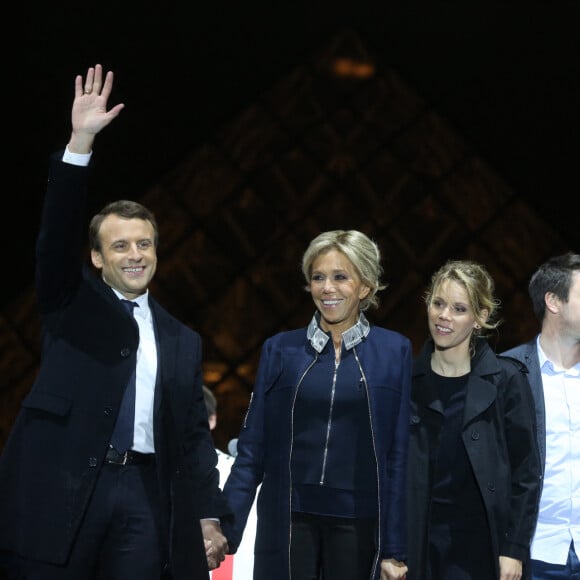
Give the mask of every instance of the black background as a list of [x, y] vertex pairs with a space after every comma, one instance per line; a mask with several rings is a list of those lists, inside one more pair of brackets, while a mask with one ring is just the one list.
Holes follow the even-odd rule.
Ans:
[[34, 241], [45, 183], [48, 154], [65, 146], [70, 132], [69, 119], [75, 76], [97, 62], [116, 73], [111, 105], [123, 101], [126, 107], [113, 128], [106, 129], [95, 144], [102, 161], [94, 199], [95, 207], [118, 196], [135, 198], [260, 94], [301, 64], [307, 62], [346, 26], [357, 32], [382, 67], [392, 68], [469, 142], [508, 184], [557, 228], [575, 251], [580, 251], [579, 217], [580, 201], [577, 182], [580, 87], [578, 49], [578, 2], [416, 1], [330, 3], [313, 1], [273, 3], [216, 2], [200, 5], [194, 2], [121, 3], [107, 4], [82, 3], [35, 7], [26, 2], [14, 7], [14, 17], [4, 19], [5, 37], [13, 38], [4, 50], [5, 176], [1, 230], [5, 272], [1, 300], [9, 301], [31, 285]]

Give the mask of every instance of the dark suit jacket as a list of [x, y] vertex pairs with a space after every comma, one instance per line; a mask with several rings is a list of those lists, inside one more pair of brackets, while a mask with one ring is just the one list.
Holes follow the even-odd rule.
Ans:
[[536, 418], [538, 447], [543, 471], [545, 467], [546, 449], [546, 427], [545, 404], [542, 377], [537, 346], [538, 335], [528, 342], [517, 346], [501, 354], [514, 358], [525, 364], [528, 369], [528, 378], [534, 401]]
[[[138, 330], [109, 286], [82, 265], [85, 259], [86, 204], [89, 168], [68, 165], [55, 156], [51, 165], [37, 248], [36, 290], [43, 326], [42, 359], [38, 375], [20, 410], [0, 461], [0, 548], [26, 558], [55, 563], [65, 563], [102, 466], [124, 390], [135, 361], [138, 344]], [[218, 486], [217, 458], [208, 425], [202, 390], [201, 343], [199, 335], [174, 318], [150, 296], [158, 346], [158, 376], [155, 391], [154, 436], [157, 468], [163, 507], [164, 527], [175, 580], [207, 577], [207, 565], [199, 522], [200, 517], [225, 517], [228, 511]]]

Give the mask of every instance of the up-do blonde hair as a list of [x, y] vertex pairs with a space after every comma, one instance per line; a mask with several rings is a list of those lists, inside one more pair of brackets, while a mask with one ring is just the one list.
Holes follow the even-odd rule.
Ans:
[[377, 292], [388, 287], [380, 281], [383, 270], [381, 264], [381, 255], [377, 244], [362, 232], [355, 230], [334, 230], [321, 233], [311, 241], [302, 258], [302, 271], [307, 283], [305, 289], [309, 292], [313, 263], [321, 255], [332, 250], [336, 250], [344, 254], [354, 267], [362, 283], [370, 288], [370, 292], [360, 303], [359, 311], [364, 311], [371, 307], [377, 309], [379, 302]]
[[[430, 286], [426, 292], [424, 298], [428, 308], [431, 306], [433, 298], [441, 284], [445, 281], [449, 280], [457, 282], [466, 289], [470, 307], [474, 314], [475, 320], [482, 328], [474, 330], [474, 334], [479, 335], [483, 334], [487, 331], [496, 329], [502, 321], [496, 319], [501, 302], [493, 296], [495, 287], [493, 279], [484, 266], [476, 262], [468, 260], [449, 260], [432, 275]], [[484, 314], [487, 309], [487, 316]]]

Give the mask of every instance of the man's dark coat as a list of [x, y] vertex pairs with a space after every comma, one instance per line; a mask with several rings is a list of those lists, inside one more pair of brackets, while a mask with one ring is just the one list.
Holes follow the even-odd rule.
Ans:
[[[40, 369], [29, 394], [25, 397], [0, 461], [0, 549], [30, 559], [58, 564], [66, 562], [102, 466], [125, 386], [137, 358], [138, 329], [110, 287], [82, 265], [85, 252], [83, 240], [87, 226], [85, 211], [90, 169], [64, 163], [55, 157], [52, 161], [37, 247], [36, 290], [43, 326], [43, 345]], [[208, 425], [201, 385], [201, 341], [199, 335], [174, 318], [150, 296], [149, 301], [153, 317], [158, 349], [158, 369], [154, 406], [154, 436], [157, 472], [163, 507], [163, 528], [175, 580], [207, 577], [207, 565], [199, 521], [203, 517], [221, 517], [228, 511], [218, 488], [217, 458]]]

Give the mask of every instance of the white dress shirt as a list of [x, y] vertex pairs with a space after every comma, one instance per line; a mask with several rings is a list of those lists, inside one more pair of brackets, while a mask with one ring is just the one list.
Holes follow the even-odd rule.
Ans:
[[559, 368], [549, 360], [541, 347], [538, 339], [537, 346], [542, 377], [546, 416], [546, 455], [545, 472], [537, 525], [531, 548], [531, 559], [557, 564], [565, 565], [572, 539], [578, 555], [580, 548], [580, 363], [569, 369]]
[[[155, 453], [153, 430], [154, 395], [157, 372], [157, 350], [152, 315], [148, 301], [148, 291], [134, 300], [139, 306], [133, 309], [133, 315], [139, 327], [139, 345], [137, 355], [134, 441], [132, 449], [144, 453]], [[115, 288], [112, 289], [120, 299], [125, 299]]]

